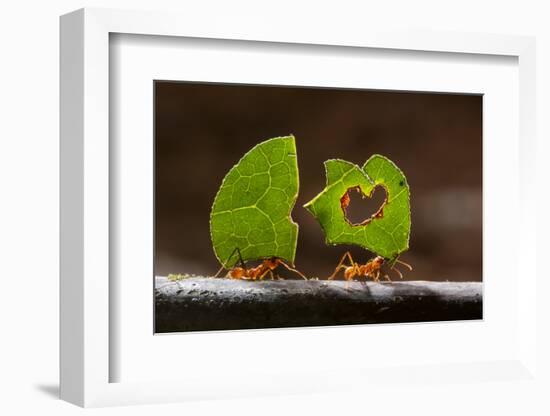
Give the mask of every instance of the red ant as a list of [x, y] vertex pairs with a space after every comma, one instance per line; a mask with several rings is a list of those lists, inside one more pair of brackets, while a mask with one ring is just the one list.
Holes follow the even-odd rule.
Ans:
[[[377, 256], [370, 260], [365, 264], [359, 264], [354, 261], [349, 251], [343, 255], [334, 272], [328, 279], [329, 280], [334, 279], [340, 270], [344, 268], [344, 276], [346, 281], [353, 280], [355, 276], [364, 277], [369, 277], [378, 283], [380, 279], [381, 269], [386, 260], [382, 256]], [[403, 277], [403, 273], [393, 266], [390, 268], [397, 273], [402, 280]], [[399, 260], [395, 261], [405, 266], [411, 271], [414, 269], [408, 264]], [[351, 265], [347, 266], [343, 264], [346, 258], [348, 258]], [[392, 281], [386, 273], [381, 277], [389, 281]]]
[[[237, 252], [238, 254], [241, 267], [235, 266], [228, 270], [226, 276], [232, 279], [255, 280], [262, 280], [268, 273], [273, 281], [274, 277], [273, 271], [280, 265], [297, 274], [303, 279], [308, 280], [302, 273], [285, 263], [281, 258], [273, 257], [263, 259], [262, 263], [255, 267], [247, 268], [242, 258], [239, 248], [236, 248], [229, 257], [227, 261], [229, 261]], [[226, 268], [222, 266], [214, 277], [216, 277]]]

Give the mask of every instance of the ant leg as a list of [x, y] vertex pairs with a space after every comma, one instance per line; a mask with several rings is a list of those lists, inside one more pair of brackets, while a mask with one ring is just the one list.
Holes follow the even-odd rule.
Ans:
[[359, 275], [359, 266], [355, 263], [353, 263], [352, 269], [351, 273], [347, 276], [345, 276], [345, 283], [344, 288], [346, 291], [350, 291], [351, 290], [349, 286], [352, 281], [355, 279], [353, 278]]
[[357, 263], [353, 263], [352, 270], [352, 271], [349, 276], [346, 280], [351, 281], [353, 281], [356, 276], [360, 276], [360, 271], [359, 267]]
[[381, 271], [379, 270], [377, 273], [377, 282], [380, 282], [381, 279], [383, 279], [389, 282], [393, 282], [392, 281], [388, 274], [386, 273], [383, 274], [380, 280]]
[[350, 260], [352, 267], [355, 263], [353, 260], [349, 251], [347, 251], [342, 257], [339, 262], [334, 271], [332, 275], [328, 277], [328, 280], [330, 280], [334, 279], [339, 271], [342, 269], [344, 261], [346, 258], [346, 257]]
[[343, 265], [339, 265], [339, 267], [338, 265], [332, 275], [327, 278], [327, 280], [332, 280], [336, 277], [340, 270], [345, 269], [349, 266]]
[[342, 258], [343, 260], [346, 256], [349, 260], [351, 265], [352, 265], [356, 264], [353, 259], [350, 252], [348, 251], [347, 251]]
[[297, 270], [293, 268], [287, 264], [283, 261], [279, 259], [279, 264], [283, 265], [284, 267], [293, 272], [297, 274], [305, 280], [308, 280], [307, 277]]
[[[374, 281], [380, 283], [380, 278], [382, 271], [383, 270], [379, 269], [374, 272], [373, 279]], [[392, 282], [392, 281], [387, 273], [384, 273], [381, 278], [388, 281], [388, 282]]]
[[346, 257], [349, 253], [350, 252], [346, 252], [342, 257], [339, 262], [335, 269], [334, 273], [328, 278], [328, 280], [332, 280], [336, 275], [342, 268], [342, 267], [346, 267], [343, 264]]
[[271, 273], [272, 281], [273, 279], [273, 275], [270, 269], [268, 267], [268, 269], [259, 275], [258, 278], [259, 280], [263, 280], [265, 276], [269, 273]]

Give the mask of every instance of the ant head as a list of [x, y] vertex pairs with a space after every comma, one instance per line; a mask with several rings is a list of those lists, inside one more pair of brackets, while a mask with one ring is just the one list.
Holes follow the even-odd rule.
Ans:
[[376, 263], [376, 264], [382, 266], [380, 265], [384, 264], [385, 260], [383, 257], [379, 256], [378, 256], [374, 258], [373, 262]]
[[265, 259], [263, 263], [266, 266], [270, 269], [273, 270], [278, 267], [279, 263], [279, 259], [276, 257], [272, 257]]

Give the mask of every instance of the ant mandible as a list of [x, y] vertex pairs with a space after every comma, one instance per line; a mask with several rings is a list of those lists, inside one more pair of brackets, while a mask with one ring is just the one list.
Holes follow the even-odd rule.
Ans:
[[[226, 276], [232, 279], [255, 280], [262, 280], [268, 273], [273, 281], [274, 277], [273, 271], [280, 265], [297, 274], [306, 281], [307, 279], [302, 273], [285, 263], [281, 258], [273, 257], [263, 259], [262, 263], [255, 267], [247, 268], [242, 258], [239, 248], [235, 248], [231, 255], [229, 256], [228, 261], [237, 253], [239, 257], [241, 267], [235, 266], [228, 270]], [[214, 277], [217, 277], [226, 268], [222, 266], [218, 271]]]
[[[328, 281], [334, 279], [340, 270], [344, 269], [344, 277], [346, 281], [353, 280], [355, 276], [364, 277], [369, 277], [378, 283], [380, 279], [381, 269], [386, 260], [382, 256], [377, 256], [371, 259], [365, 264], [356, 263], [353, 259], [349, 251], [342, 256], [332, 275], [328, 277]], [[402, 280], [403, 277], [403, 273], [393, 266], [390, 268], [397, 273]], [[414, 269], [408, 264], [399, 260], [395, 261], [405, 266], [411, 271]], [[350, 265], [344, 265], [345, 258], [349, 259]], [[391, 281], [388, 275], [384, 274], [382, 278]]]

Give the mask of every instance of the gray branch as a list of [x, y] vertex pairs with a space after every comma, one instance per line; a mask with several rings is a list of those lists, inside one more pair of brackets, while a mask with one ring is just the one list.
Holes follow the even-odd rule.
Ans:
[[383, 283], [365, 282], [278, 280], [251, 281], [194, 277], [173, 282], [159, 276], [155, 280], [155, 332], [172, 332], [210, 330], [293, 327], [329, 325], [461, 320], [482, 319], [482, 284], [478, 282], [438, 282], [416, 281]]

